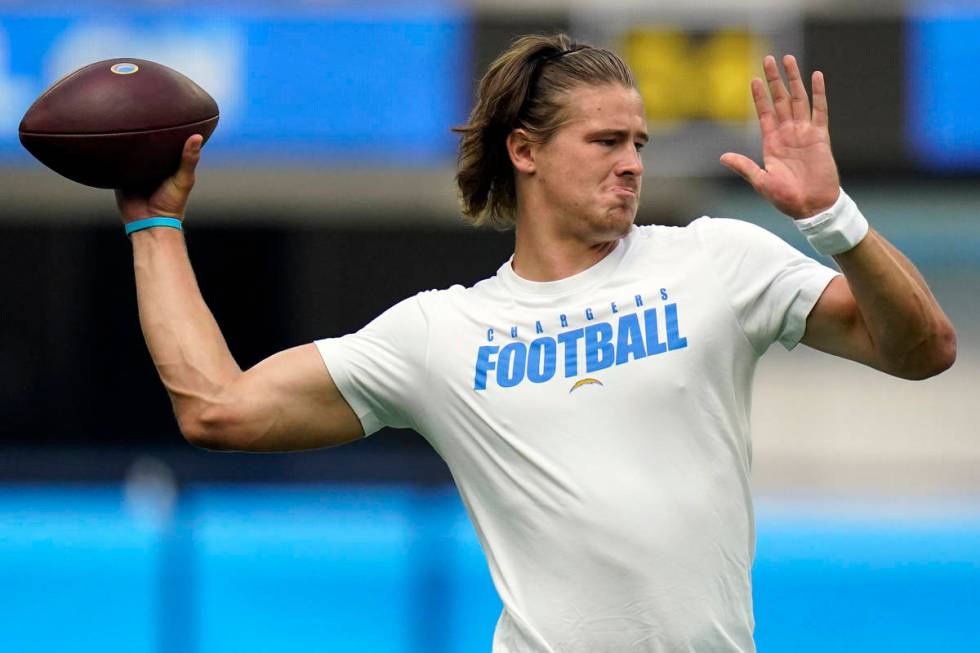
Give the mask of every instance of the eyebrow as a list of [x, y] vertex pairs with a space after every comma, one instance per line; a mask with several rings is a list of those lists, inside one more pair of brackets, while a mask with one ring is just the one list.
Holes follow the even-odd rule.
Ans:
[[[625, 139], [629, 134], [628, 130], [608, 129], [604, 129], [591, 132], [586, 135], [590, 138], [613, 137], [617, 139]], [[642, 131], [637, 134], [639, 140], [640, 140], [644, 143], [649, 143], [649, 135], [644, 131]]]

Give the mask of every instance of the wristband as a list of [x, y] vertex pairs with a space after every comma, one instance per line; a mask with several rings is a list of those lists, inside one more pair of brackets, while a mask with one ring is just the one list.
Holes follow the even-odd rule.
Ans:
[[135, 232], [154, 227], [167, 227], [174, 228], [178, 230], [182, 230], [182, 224], [181, 220], [172, 217], [164, 216], [159, 216], [133, 221], [125, 225], [125, 233], [128, 236]]
[[869, 224], [854, 202], [841, 187], [839, 197], [832, 207], [812, 217], [795, 220], [796, 226], [809, 242], [820, 254], [831, 256], [843, 253], [852, 249], [863, 240], [869, 230]]

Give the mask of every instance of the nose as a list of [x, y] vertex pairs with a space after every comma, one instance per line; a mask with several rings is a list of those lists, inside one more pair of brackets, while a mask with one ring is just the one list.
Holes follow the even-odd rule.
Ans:
[[616, 173], [618, 176], [631, 175], [638, 177], [642, 176], [644, 168], [640, 152], [635, 145], [631, 145], [624, 149], [623, 155], [616, 168]]

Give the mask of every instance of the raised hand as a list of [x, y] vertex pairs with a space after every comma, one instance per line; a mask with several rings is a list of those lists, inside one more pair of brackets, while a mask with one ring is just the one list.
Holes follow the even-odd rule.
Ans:
[[838, 172], [831, 151], [828, 127], [828, 108], [823, 74], [816, 70], [812, 75], [813, 106], [812, 110], [796, 59], [790, 54], [782, 59], [789, 85], [788, 91], [781, 77], [774, 57], [768, 55], [762, 62], [769, 88], [767, 95], [762, 79], [754, 78], [750, 85], [762, 133], [763, 169], [745, 155], [729, 152], [722, 155], [720, 161], [748, 181], [754, 189], [785, 214], [797, 219], [810, 217], [832, 206], [838, 197], [840, 185]]
[[195, 169], [200, 157], [203, 140], [202, 136], [195, 134], [185, 142], [180, 165], [174, 175], [167, 179], [156, 189], [149, 193], [130, 192], [117, 189], [114, 193], [124, 224], [153, 216], [167, 216], [183, 219], [187, 201], [195, 180]]

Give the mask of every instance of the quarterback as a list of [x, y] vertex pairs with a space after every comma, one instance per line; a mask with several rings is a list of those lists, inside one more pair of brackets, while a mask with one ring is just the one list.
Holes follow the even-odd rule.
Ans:
[[[751, 581], [755, 529], [749, 483], [751, 456], [749, 413], [755, 364], [774, 342], [791, 349], [799, 343], [908, 379], [929, 378], [952, 365], [957, 347], [953, 328], [914, 266], [874, 230], [841, 187], [829, 140], [827, 97], [822, 73], [813, 72], [809, 96], [794, 57], [764, 58], [764, 77], [750, 83], [764, 145], [762, 165], [738, 153], [721, 153], [720, 163], [735, 171], [798, 226], [818, 252], [833, 257], [839, 270], [823, 266], [750, 222], [703, 217], [686, 227], [634, 226], [646, 156], [655, 156], [633, 74], [616, 54], [557, 35], [520, 38], [489, 67], [461, 138], [457, 179], [465, 217], [475, 223], [514, 229], [515, 253], [492, 276], [472, 286], [422, 292], [396, 304], [358, 332], [285, 350], [244, 371], [235, 362], [195, 282], [181, 228], [202, 140], [189, 138], [179, 171], [151, 196], [117, 195], [132, 243], [142, 329], [184, 437], [194, 445], [219, 450], [283, 451], [340, 445], [389, 426], [413, 428], [426, 438], [448, 465], [479, 538], [503, 607], [492, 644], [494, 653], [647, 652], [747, 653], [754, 650]], [[801, 373], [801, 391], [820, 398]]]

